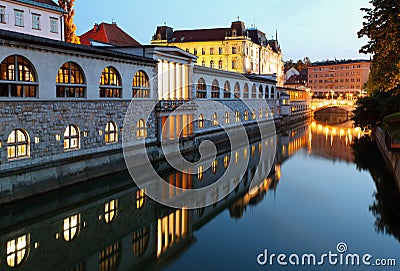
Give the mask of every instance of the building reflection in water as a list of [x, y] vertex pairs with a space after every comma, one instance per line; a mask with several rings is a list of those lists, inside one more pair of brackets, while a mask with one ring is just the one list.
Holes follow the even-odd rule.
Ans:
[[[214, 161], [210, 161], [211, 167], [204, 171], [203, 168], [188, 169], [188, 173], [175, 172], [170, 166], [162, 164], [158, 166], [164, 180], [178, 188], [188, 188], [199, 187], [210, 184], [223, 175], [229, 165], [249, 157], [249, 165], [242, 178], [233, 176], [230, 182], [224, 183], [206, 196], [218, 198], [223, 192], [227, 194], [224, 199], [212, 205], [195, 210], [181, 209], [172, 209], [160, 206], [147, 197], [144, 191], [134, 185], [126, 172], [86, 184], [51, 193], [44, 198], [31, 199], [8, 206], [0, 206], [0, 270], [97, 270], [118, 270], [122, 265], [124, 270], [161, 265], [175, 257], [195, 242], [194, 232], [224, 210], [229, 209], [231, 216], [237, 219], [242, 217], [248, 205], [255, 205], [262, 201], [269, 191], [276, 191], [281, 175], [281, 165], [302, 148], [312, 155], [318, 155], [333, 159], [352, 161], [351, 144], [354, 136], [359, 137], [359, 130], [350, 128], [337, 128], [314, 123], [310, 125], [304, 125], [294, 128], [279, 136], [276, 141], [269, 138], [262, 141], [253, 143], [249, 146], [231, 150], [232, 154], [220, 153]], [[261, 162], [261, 152], [274, 144], [278, 147], [275, 159], [267, 158]], [[163, 196], [168, 199], [181, 196], [174, 188], [163, 191]], [[257, 183], [248, 191], [253, 180]], [[272, 172], [267, 171], [272, 165]]]

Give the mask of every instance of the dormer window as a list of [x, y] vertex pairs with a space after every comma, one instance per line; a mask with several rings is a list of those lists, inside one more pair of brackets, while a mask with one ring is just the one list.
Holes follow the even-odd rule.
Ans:
[[235, 28], [232, 32], [232, 36], [235, 37], [237, 36], [237, 31]]

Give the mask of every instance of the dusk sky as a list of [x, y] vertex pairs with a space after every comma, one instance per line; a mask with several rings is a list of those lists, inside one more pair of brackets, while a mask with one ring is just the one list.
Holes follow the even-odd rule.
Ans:
[[361, 46], [366, 43], [366, 39], [358, 39], [357, 32], [362, 26], [364, 13], [360, 11], [360, 7], [369, 7], [369, 0], [307, 0], [303, 1], [285, 0], [255, 0], [248, 2], [235, 0], [227, 1], [206, 0], [200, 1], [184, 1], [180, 0], [166, 1], [157, 0], [149, 1], [140, 1], [124, 0], [97, 0], [95, 5], [92, 1], [76, 0], [75, 5], [76, 14], [77, 34], [81, 34], [92, 28], [95, 23], [116, 21], [118, 25], [142, 44], [149, 44], [157, 26], [165, 23], [177, 30], [224, 27], [230, 27], [231, 22], [237, 20], [237, 16], [246, 23], [246, 27], [250, 27], [255, 23], [256, 27], [267, 34], [268, 39], [274, 38], [276, 27], [278, 28], [278, 37], [283, 53], [284, 60], [297, 60], [309, 56], [312, 62], [329, 59], [368, 59], [369, 56], [357, 53]]

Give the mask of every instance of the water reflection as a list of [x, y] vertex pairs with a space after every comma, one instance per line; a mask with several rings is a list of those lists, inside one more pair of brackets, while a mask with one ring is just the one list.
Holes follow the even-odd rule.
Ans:
[[[311, 156], [327, 159], [344, 161], [351, 163], [355, 161], [360, 169], [370, 171], [378, 189], [370, 209], [376, 218], [376, 231], [395, 235], [400, 241], [400, 228], [397, 222], [400, 208], [398, 195], [393, 192], [393, 187], [387, 185], [388, 174], [383, 168], [382, 161], [377, 162], [378, 153], [363, 138], [360, 130], [344, 125], [336, 126], [312, 122], [286, 131], [278, 137], [276, 142], [267, 139], [254, 143], [250, 146], [233, 149], [231, 155], [221, 152], [208, 169], [191, 169], [190, 173], [175, 172], [170, 166], [162, 163], [156, 166], [165, 181], [178, 187], [196, 187], [210, 184], [224, 173], [229, 165], [237, 163], [242, 159], [249, 159], [249, 164], [242, 178], [233, 176], [230, 181], [215, 189], [207, 196], [218, 198], [220, 194], [228, 192], [224, 199], [212, 205], [195, 210], [173, 209], [161, 206], [146, 197], [145, 191], [137, 188], [131, 181], [126, 172], [60, 191], [51, 193], [42, 197], [0, 207], [0, 270], [129, 270], [147, 268], [161, 268], [166, 263], [177, 259], [196, 243], [195, 233], [224, 210], [228, 210], [230, 217], [236, 220], [243, 219], [248, 207], [259, 205], [271, 193], [276, 193], [282, 176], [281, 167], [287, 160], [301, 150]], [[268, 158], [264, 161], [260, 161], [262, 152], [272, 144], [276, 144], [277, 152], [274, 160]], [[181, 195], [174, 189], [162, 190], [164, 198], [175, 198]], [[256, 185], [249, 190], [252, 179], [256, 179]], [[272, 165], [273, 170], [268, 173], [266, 169]]]

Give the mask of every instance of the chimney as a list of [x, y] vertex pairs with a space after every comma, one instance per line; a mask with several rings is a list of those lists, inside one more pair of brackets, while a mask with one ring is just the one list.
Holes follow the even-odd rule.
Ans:
[[99, 26], [96, 22], [93, 29], [95, 33], [99, 30]]

